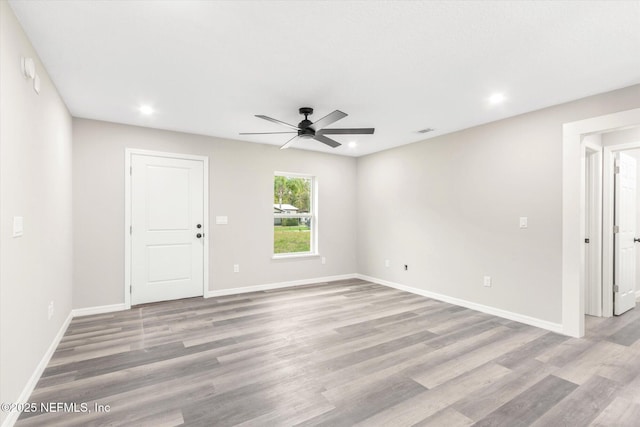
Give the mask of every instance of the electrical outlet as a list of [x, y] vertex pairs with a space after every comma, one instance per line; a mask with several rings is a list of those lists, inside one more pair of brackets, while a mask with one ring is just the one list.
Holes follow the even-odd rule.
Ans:
[[386, 268], [390, 267], [390, 260], [386, 259], [384, 263], [385, 267], [388, 267]]
[[486, 287], [491, 287], [491, 276], [484, 276], [483, 281], [483, 286]]
[[404, 266], [404, 270], [407, 271], [408, 271], [408, 266], [406, 263]]
[[239, 273], [239, 264], [234, 264], [233, 269], [234, 273]]
[[52, 301], [51, 300], [48, 306], [48, 317], [49, 321], [53, 316], [54, 312], [54, 302]]
[[322, 257], [321, 260], [321, 262], [323, 265], [326, 264], [326, 257]]

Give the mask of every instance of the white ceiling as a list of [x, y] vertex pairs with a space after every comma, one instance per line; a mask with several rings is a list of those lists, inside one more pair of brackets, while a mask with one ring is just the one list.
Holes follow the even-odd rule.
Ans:
[[[189, 1], [10, 1], [12, 6], [73, 116], [278, 145], [284, 144], [289, 135], [242, 137], [237, 133], [288, 130], [253, 116], [260, 113], [296, 125], [302, 118], [296, 111], [303, 106], [315, 107], [312, 122], [338, 108], [350, 115], [329, 127], [376, 127], [375, 135], [334, 137], [341, 142], [358, 141], [355, 150], [345, 145], [333, 150], [316, 141], [299, 141], [298, 148], [358, 156], [591, 95], [640, 83], [640, 1]], [[490, 106], [487, 98], [498, 91], [508, 98], [502, 105]], [[141, 104], [152, 104], [157, 113], [147, 118], [137, 110]], [[424, 135], [416, 131], [429, 127], [437, 131]]]

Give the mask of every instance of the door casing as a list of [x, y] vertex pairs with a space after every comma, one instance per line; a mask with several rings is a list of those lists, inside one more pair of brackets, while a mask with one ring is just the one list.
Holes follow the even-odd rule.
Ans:
[[209, 238], [211, 234], [209, 227], [209, 184], [208, 157], [175, 153], [161, 152], [146, 150], [126, 148], [125, 153], [125, 224], [124, 231], [125, 241], [124, 256], [125, 254], [124, 289], [124, 301], [127, 309], [131, 308], [131, 288], [132, 284], [131, 275], [131, 247], [132, 241], [130, 231], [132, 222], [131, 219], [131, 160], [133, 155], [141, 155], [171, 158], [189, 160], [197, 160], [203, 162], [203, 174], [204, 178], [203, 187], [203, 209], [204, 213], [203, 218], [204, 239], [203, 256], [203, 296], [206, 297], [208, 292], [209, 274]]
[[585, 238], [589, 238], [589, 243], [585, 243], [586, 268], [585, 285], [585, 313], [594, 316], [602, 317], [602, 280], [602, 160], [602, 146], [585, 142], [586, 156], [587, 178], [585, 212], [587, 216]]

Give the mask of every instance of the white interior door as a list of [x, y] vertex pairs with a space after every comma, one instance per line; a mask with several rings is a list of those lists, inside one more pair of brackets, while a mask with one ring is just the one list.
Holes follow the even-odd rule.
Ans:
[[138, 304], [198, 296], [203, 295], [204, 240], [204, 172], [203, 161], [146, 155], [131, 154], [131, 304]]
[[621, 152], [617, 154], [616, 159], [617, 172], [615, 176], [615, 203], [614, 212], [616, 231], [614, 238], [614, 314], [619, 315], [635, 307], [635, 285], [636, 263], [634, 238], [636, 237], [636, 162], [634, 158]]

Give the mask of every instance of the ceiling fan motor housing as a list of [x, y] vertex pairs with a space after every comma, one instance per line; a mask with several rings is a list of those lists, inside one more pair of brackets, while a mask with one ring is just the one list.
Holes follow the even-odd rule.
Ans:
[[315, 136], [315, 132], [313, 129], [309, 128], [305, 128], [298, 131], [298, 136], [302, 138], [309, 139], [313, 138]]
[[298, 126], [299, 128], [298, 132], [298, 136], [302, 137], [303, 138], [313, 138], [315, 135], [315, 130], [311, 128], [312, 122], [306, 119], [302, 121], [301, 121]]
[[302, 138], [309, 139], [313, 138], [315, 135], [315, 130], [310, 127], [313, 123], [309, 120], [307, 116], [313, 114], [313, 108], [309, 107], [299, 107], [299, 113], [305, 116], [305, 119], [301, 121], [298, 125], [299, 129], [298, 132], [298, 136]]

